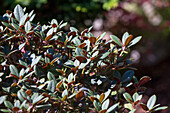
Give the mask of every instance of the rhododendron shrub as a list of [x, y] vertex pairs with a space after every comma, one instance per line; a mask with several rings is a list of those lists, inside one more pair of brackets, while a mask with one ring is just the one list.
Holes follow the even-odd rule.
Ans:
[[165, 109], [168, 107], [159, 107], [159, 104], [155, 105], [156, 101], [156, 95], [151, 96], [145, 104], [141, 102], [145, 88], [142, 86], [152, 78], [145, 76], [140, 79], [136, 78], [134, 70], [136, 69], [131, 66], [131, 59], [127, 58], [130, 51], [130, 47], [136, 44], [141, 38], [141, 36], [132, 38], [134, 37], [128, 33], [124, 33], [121, 39], [114, 35], [110, 36], [111, 40], [107, 41], [103, 39], [103, 38], [106, 33], [101, 34], [100, 36], [96, 37], [90, 32], [92, 27], [88, 28], [83, 31], [80, 31], [73, 27], [70, 27], [70, 31], [66, 32], [62, 31], [62, 28], [68, 24], [64, 22], [59, 22], [55, 19], [51, 20], [47, 25], [41, 25], [40, 23], [34, 24], [33, 21], [35, 15], [32, 10], [30, 13], [26, 13], [26, 8], [23, 9], [20, 5], [17, 5], [13, 11], [7, 10], [5, 14], [0, 17], [2, 25], [0, 28], [0, 84], [1, 88], [0, 95], [0, 111], [3, 112], [79, 112], [97, 112], [101, 113], [112, 112], [118, 113], [119, 112], [127, 112], [134, 113], [139, 106], [146, 112], [153, 112]]

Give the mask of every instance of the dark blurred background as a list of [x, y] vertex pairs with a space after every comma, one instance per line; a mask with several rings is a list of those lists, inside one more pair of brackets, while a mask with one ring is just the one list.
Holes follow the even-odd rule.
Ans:
[[[22, 7], [26, 7], [27, 12], [29, 12], [33, 9], [36, 14], [34, 21], [35, 23], [39, 22], [42, 24], [46, 24], [54, 18], [59, 21], [63, 20], [68, 22], [70, 24], [68, 26], [73, 26], [81, 30], [89, 27], [93, 25], [93, 33], [97, 36], [103, 33], [103, 32], [107, 32], [106, 39], [109, 39], [109, 35], [112, 34], [119, 36], [121, 38], [124, 32], [128, 32], [134, 35], [134, 37], [140, 35], [144, 38], [136, 46], [131, 48], [131, 57], [135, 59], [134, 61], [134, 65], [138, 70], [135, 75], [139, 78], [143, 76], [150, 76], [153, 80], [146, 84], [147, 89], [146, 92], [146, 97], [156, 93], [158, 101], [157, 102], [163, 105], [168, 105], [170, 108], [170, 1], [168, 0], [0, 0], [0, 15], [3, 15], [7, 9], [13, 10], [16, 4], [20, 4]], [[170, 113], [170, 110], [167, 110], [160, 113]], [[67, 26], [64, 30], [68, 30]]]

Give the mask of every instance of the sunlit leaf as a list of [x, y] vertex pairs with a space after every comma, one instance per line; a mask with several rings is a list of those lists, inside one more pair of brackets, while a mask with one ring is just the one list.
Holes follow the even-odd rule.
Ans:
[[154, 95], [150, 97], [147, 103], [147, 107], [150, 109], [155, 105], [156, 101], [156, 96]]
[[117, 45], [122, 46], [122, 44], [120, 40], [117, 36], [113, 35], [110, 35], [110, 36], [113, 42], [114, 41]]

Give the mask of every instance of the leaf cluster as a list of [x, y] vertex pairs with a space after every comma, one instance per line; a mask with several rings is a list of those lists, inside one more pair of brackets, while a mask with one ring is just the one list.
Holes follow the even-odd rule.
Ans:
[[135, 77], [134, 69], [131, 65], [131, 59], [128, 59], [129, 48], [141, 40], [141, 36], [134, 38], [126, 32], [122, 37], [122, 42], [118, 37], [111, 35], [111, 40], [107, 42], [103, 38], [106, 33], [101, 34], [100, 36], [96, 37], [90, 32], [92, 27], [80, 32], [75, 28], [71, 26], [69, 32], [62, 31], [62, 27], [66, 27], [67, 23], [59, 22], [55, 19], [51, 20], [47, 25], [36, 24], [32, 23], [34, 16], [33, 11], [26, 13], [26, 9], [24, 9], [18, 4], [13, 11], [8, 11], [1, 17], [2, 25], [0, 31], [0, 75], [1, 79], [0, 84], [2, 89], [1, 90], [0, 104], [2, 105], [0, 111], [5, 112], [81, 112], [98, 112], [102, 113], [111, 112], [123, 112], [126, 110], [131, 113], [135, 112], [138, 103], [147, 112], [153, 112], [159, 110], [165, 109], [168, 107], [158, 107], [158, 105], [154, 106], [157, 97], [153, 96], [148, 100], [147, 105], [141, 103], [142, 94], [145, 89], [143, 85], [150, 80], [150, 77], [144, 77], [139, 80]]

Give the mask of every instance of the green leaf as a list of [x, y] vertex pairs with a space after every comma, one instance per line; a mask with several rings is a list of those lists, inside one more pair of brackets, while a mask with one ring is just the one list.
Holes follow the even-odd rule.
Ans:
[[21, 90], [17, 92], [17, 97], [22, 101], [24, 101], [26, 99], [27, 95], [24, 91]]
[[20, 107], [20, 101], [18, 100], [14, 103], [14, 107]]
[[33, 105], [40, 101], [44, 96], [40, 95], [38, 97], [33, 99]]
[[75, 65], [73, 64], [75, 63], [71, 60], [68, 60], [68, 61], [64, 63], [64, 65], [71, 66]]
[[63, 96], [68, 95], [68, 92], [66, 88], [62, 93], [62, 97], [65, 97]]
[[76, 56], [84, 56], [80, 53], [83, 51], [79, 48], [76, 48]]
[[19, 63], [24, 66], [27, 67], [27, 63], [25, 61], [19, 60]]
[[60, 29], [66, 26], [67, 24], [67, 22], [64, 23], [59, 26], [59, 30]]
[[10, 24], [17, 30], [19, 30], [20, 27], [16, 24], [14, 23]]
[[28, 13], [26, 13], [21, 19], [19, 22], [19, 26], [25, 25], [24, 24], [28, 16]]
[[48, 82], [47, 89], [51, 91], [52, 92], [54, 92], [56, 87], [56, 84], [54, 80], [52, 80]]
[[18, 70], [14, 65], [10, 65], [10, 68], [9, 66], [11, 73], [12, 74], [18, 76]]
[[131, 103], [132, 99], [133, 98], [129, 95], [131, 94], [128, 94], [126, 91], [123, 95], [126, 100]]
[[50, 81], [53, 80], [55, 81], [56, 80], [53, 74], [54, 73], [48, 72], [47, 75], [47, 77]]
[[45, 104], [43, 105], [38, 105], [34, 107], [38, 109], [40, 108], [42, 109], [46, 109], [52, 106], [50, 105], [52, 104]]
[[74, 27], [70, 27], [70, 31], [75, 31], [77, 33], [78, 30]]
[[106, 34], [106, 32], [104, 32], [104, 33], [100, 35], [101, 36], [97, 39], [96, 43], [98, 43], [102, 38], [103, 40], [103, 38]]
[[134, 93], [132, 97], [133, 97], [134, 102], [135, 102], [142, 99], [142, 95], [140, 95], [136, 92], [137, 93]]
[[156, 95], [154, 95], [150, 97], [147, 103], [147, 107], [150, 109], [148, 110], [152, 109], [153, 105], [154, 106], [156, 102]]
[[136, 44], [137, 43], [141, 40], [142, 36], [139, 36], [137, 37], [130, 42], [128, 47], [129, 47]]
[[37, 58], [32, 61], [31, 66], [32, 67], [38, 63], [40, 61], [41, 57], [42, 56], [38, 56]]
[[121, 81], [122, 83], [127, 82], [128, 82], [132, 79], [134, 75], [134, 71], [132, 70], [128, 70], [130, 71], [126, 71], [123, 75], [121, 79]]
[[26, 42], [23, 43], [19, 45], [19, 50], [21, 50], [26, 44]]
[[35, 64], [34, 66], [34, 70], [35, 74], [39, 79], [40, 75], [40, 71], [39, 69]]
[[36, 14], [34, 14], [30, 17], [29, 21], [32, 22]]
[[14, 15], [17, 20], [20, 21], [20, 19], [24, 16], [24, 12], [21, 6], [19, 5], [17, 5], [14, 9]]
[[102, 110], [107, 109], [108, 108], [110, 103], [109, 99], [108, 99], [104, 101], [102, 105]]
[[11, 112], [13, 112], [7, 109], [0, 109], [0, 111], [9, 113]]
[[110, 35], [110, 36], [113, 42], [114, 41], [117, 45], [122, 46], [122, 44], [120, 40], [117, 36], [113, 35]]
[[111, 53], [108, 51], [106, 52], [99, 58], [104, 59]]
[[0, 99], [0, 104], [1, 104], [6, 100], [7, 96], [8, 95], [3, 95], [5, 96], [1, 96]]
[[104, 100], [103, 98], [103, 102], [107, 97], [108, 99], [109, 94], [110, 96], [111, 90], [109, 88], [108, 91], [104, 93], [105, 95]]
[[12, 103], [8, 101], [4, 101], [4, 105], [8, 108], [12, 110], [13, 106], [13, 104]]
[[110, 112], [114, 110], [119, 104], [120, 103], [117, 103], [115, 104], [108, 109], [107, 112]]
[[30, 21], [27, 21], [25, 25], [25, 29], [26, 33], [30, 33], [28, 32], [30, 31], [32, 27]]
[[68, 83], [72, 82], [73, 77], [74, 79], [73, 73], [70, 73], [68, 77]]
[[126, 31], [123, 35], [122, 39], [122, 43], [125, 44], [126, 39], [129, 37], [129, 33], [127, 32]]
[[25, 73], [25, 72], [24, 68], [22, 68], [19, 74], [19, 77], [24, 75]]
[[124, 107], [132, 111], [133, 109], [133, 107], [131, 103], [126, 103], [128, 104], [124, 104]]
[[6, 56], [5, 53], [1, 52], [0, 51], [0, 56], [5, 57]]
[[153, 110], [152, 112], [163, 110], [167, 109], [169, 107], [167, 106], [162, 106], [164, 107], [159, 107]]
[[95, 99], [93, 102], [93, 104], [97, 111], [100, 111], [101, 109], [101, 104], [98, 100], [98, 103]]

